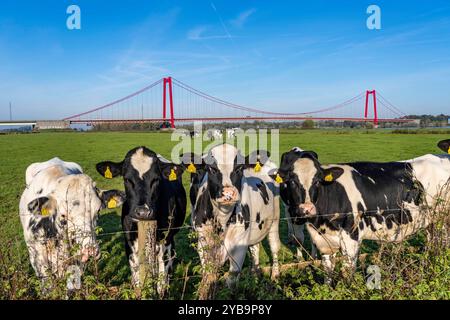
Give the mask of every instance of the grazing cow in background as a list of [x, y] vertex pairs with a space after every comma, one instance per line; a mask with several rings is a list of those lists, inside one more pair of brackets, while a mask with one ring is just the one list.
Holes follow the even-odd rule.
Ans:
[[199, 133], [196, 131], [190, 131], [189, 134], [190, 138], [195, 138], [199, 137]]
[[126, 198], [122, 211], [122, 225], [125, 232], [125, 247], [131, 270], [133, 284], [139, 286], [139, 274], [137, 220], [157, 220], [157, 255], [159, 279], [158, 284], [158, 291], [162, 296], [168, 281], [168, 275], [171, 270], [175, 256], [175, 248], [174, 237], [184, 222], [186, 211], [186, 194], [181, 179], [184, 167], [168, 161], [147, 148], [142, 146], [134, 148], [127, 153], [124, 160], [120, 162], [105, 161], [97, 164], [97, 171], [106, 178], [123, 177], [125, 186]]
[[[442, 189], [448, 187], [450, 175], [450, 155], [428, 155], [402, 162], [375, 163], [371, 162], [360, 162], [331, 165], [321, 165], [315, 152], [307, 151], [296, 152], [291, 150], [283, 155], [283, 159], [279, 169], [272, 173], [272, 177], [280, 182], [286, 183], [288, 193], [292, 201], [289, 206], [296, 206], [295, 214], [299, 217], [308, 219], [306, 226], [314, 243], [322, 255], [322, 262], [326, 270], [330, 273], [334, 268], [333, 256], [339, 251], [346, 257], [345, 266], [352, 270], [356, 267], [357, 256], [363, 239], [391, 242], [399, 242], [428, 225], [431, 219], [429, 207], [435, 205]], [[441, 142], [440, 146], [448, 147], [446, 143]]]
[[215, 140], [219, 140], [223, 139], [223, 135], [221, 131], [222, 130], [216, 129], [209, 129], [207, 132], [207, 138], [212, 141]]
[[230, 129], [226, 129], [226, 135], [227, 139], [231, 139], [235, 137], [236, 137], [237, 132], [242, 129], [238, 128], [232, 128]]
[[26, 187], [20, 199], [20, 218], [24, 233], [25, 240], [29, 253], [31, 264], [37, 276], [43, 280], [52, 275], [63, 277], [69, 265], [79, 263], [85, 263], [91, 257], [99, 257], [99, 251], [95, 231], [99, 210], [106, 207], [113, 208], [124, 202], [125, 193], [116, 190], [104, 191], [97, 189], [94, 181], [88, 176], [84, 174], [82, 169], [77, 163], [61, 161], [58, 157], [45, 162], [34, 163], [26, 169]]
[[181, 160], [192, 174], [191, 181], [192, 222], [195, 229], [198, 233], [198, 249], [204, 272], [208, 277], [208, 264], [212, 263], [219, 267], [229, 260], [230, 264], [230, 275], [240, 272], [249, 246], [253, 257], [254, 267], [258, 267], [259, 259], [259, 243], [268, 235], [273, 258], [273, 277], [278, 275], [278, 260], [277, 255], [280, 245], [278, 232], [279, 212], [279, 189], [271, 180], [267, 173], [270, 169], [277, 168], [269, 159], [266, 151], [257, 152], [245, 158], [240, 155], [234, 146], [227, 144], [223, 144], [212, 148], [206, 156], [197, 158], [193, 155], [184, 155]]

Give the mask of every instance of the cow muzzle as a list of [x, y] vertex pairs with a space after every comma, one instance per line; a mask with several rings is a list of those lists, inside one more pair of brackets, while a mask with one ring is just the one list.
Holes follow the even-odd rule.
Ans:
[[314, 216], [317, 214], [315, 205], [312, 203], [303, 203], [305, 204], [300, 204], [299, 207], [300, 215], [302, 216], [311, 217], [309, 216]]
[[137, 206], [132, 215], [132, 218], [136, 220], [155, 220], [155, 210], [146, 205], [142, 205], [144, 206]]
[[237, 188], [233, 187], [224, 187], [222, 191], [222, 195], [220, 198], [216, 199], [217, 203], [224, 205], [229, 205], [234, 204], [239, 201], [239, 194]]

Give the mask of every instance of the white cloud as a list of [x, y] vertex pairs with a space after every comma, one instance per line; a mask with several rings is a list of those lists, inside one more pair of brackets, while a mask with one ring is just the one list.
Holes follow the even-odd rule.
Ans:
[[243, 25], [246, 23], [247, 19], [256, 11], [255, 7], [240, 13], [235, 19], [230, 20], [230, 23], [234, 26], [239, 28], [244, 26]]
[[208, 30], [208, 27], [204, 26], [198, 26], [188, 31], [187, 38], [189, 40], [204, 40], [217, 39], [221, 39], [230, 38], [231, 36], [227, 34], [228, 35], [222, 34], [224, 35], [203, 35], [206, 33], [204, 32]]

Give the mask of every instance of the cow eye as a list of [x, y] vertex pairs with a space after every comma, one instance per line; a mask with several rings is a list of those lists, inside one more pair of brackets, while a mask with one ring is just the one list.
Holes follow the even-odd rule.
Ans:
[[125, 183], [129, 184], [132, 188], [134, 185], [133, 181], [129, 179], [125, 179], [125, 181], [124, 179]]

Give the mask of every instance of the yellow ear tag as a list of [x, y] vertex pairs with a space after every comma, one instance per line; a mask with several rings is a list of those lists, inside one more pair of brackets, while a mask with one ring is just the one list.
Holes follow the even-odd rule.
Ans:
[[49, 216], [50, 214], [49, 210], [45, 207], [42, 207], [41, 210], [41, 215], [44, 216]]
[[263, 166], [261, 166], [259, 161], [257, 161], [254, 168], [254, 172], [260, 172], [262, 167]]
[[107, 204], [108, 209], [113, 209], [117, 207], [117, 202], [115, 198], [114, 197], [110, 199]]
[[196, 168], [194, 164], [193, 163], [189, 163], [191, 164], [187, 167], [187, 171], [191, 173], [196, 173]]
[[169, 175], [169, 181], [175, 181], [177, 178], [177, 176], [174, 169], [171, 169], [171, 171]]
[[109, 166], [108, 165], [104, 174], [104, 177], [108, 179], [112, 179], [113, 177], [112, 178], [112, 173]]
[[277, 174], [275, 180], [276, 182], [280, 184], [281, 183], [283, 183], [283, 180], [279, 174]]
[[449, 145], [448, 154], [450, 154], [450, 147]]
[[332, 174], [330, 172], [329, 174], [325, 176], [324, 180], [327, 182], [332, 182], [334, 179]]

